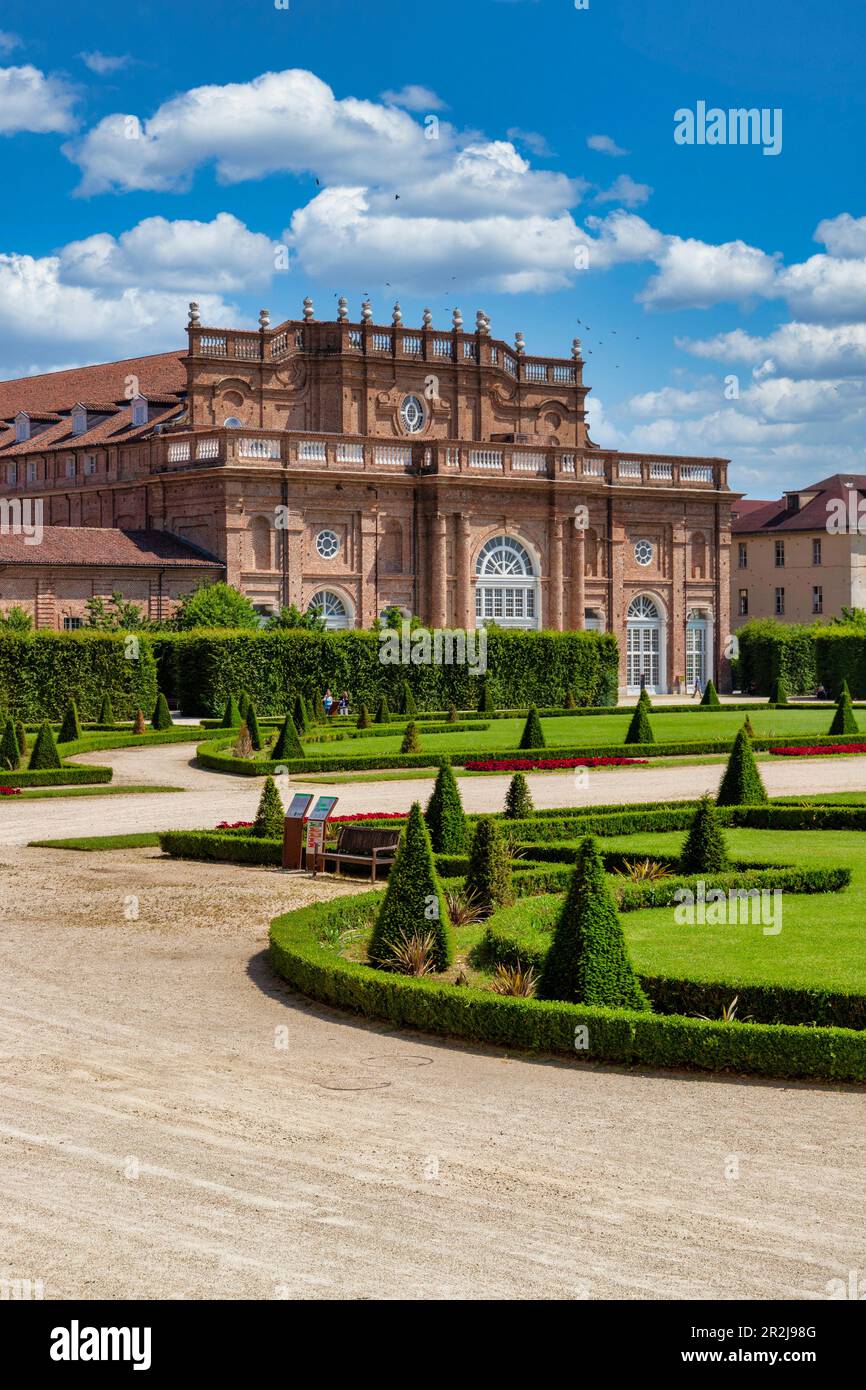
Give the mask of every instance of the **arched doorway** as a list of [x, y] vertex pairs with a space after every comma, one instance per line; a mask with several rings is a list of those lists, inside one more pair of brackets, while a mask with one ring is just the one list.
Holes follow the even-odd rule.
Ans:
[[627, 615], [627, 689], [632, 692], [639, 691], [642, 683], [652, 691], [660, 692], [666, 689], [665, 624], [661, 608], [657, 600], [647, 595], [637, 595], [630, 604]]
[[476, 564], [476, 625], [481, 625], [486, 620], [492, 620], [502, 627], [535, 629], [539, 627], [540, 608], [536, 567], [526, 547], [513, 536], [499, 535], [488, 540], [479, 553]]
[[694, 690], [695, 681], [699, 680], [703, 689], [712, 673], [712, 616], [706, 609], [690, 609], [687, 614], [686, 629], [686, 663], [685, 672], [687, 688]]
[[349, 628], [352, 624], [352, 617], [347, 602], [338, 594], [328, 590], [321, 590], [314, 594], [308, 606], [308, 612], [316, 611], [324, 619], [326, 630], [339, 630]]

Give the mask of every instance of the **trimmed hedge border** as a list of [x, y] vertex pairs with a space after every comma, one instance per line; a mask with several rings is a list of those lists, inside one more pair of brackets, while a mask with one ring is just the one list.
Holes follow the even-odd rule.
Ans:
[[148, 637], [134, 633], [138, 645], [136, 659], [127, 659], [127, 634], [85, 631], [65, 633], [38, 631], [24, 634], [0, 633], [0, 690], [5, 691], [12, 714], [25, 720], [61, 719], [71, 699], [76, 699], [80, 718], [96, 719], [105, 693], [109, 695], [117, 717], [133, 718], [137, 708], [151, 712], [157, 696], [157, 667]]
[[[521, 1051], [551, 1053], [587, 1061], [745, 1073], [792, 1078], [818, 1078], [841, 1082], [866, 1081], [866, 1035], [848, 1029], [721, 1022], [500, 996], [489, 991], [394, 975], [344, 959], [322, 941], [365, 920], [382, 898], [377, 892], [297, 910], [273, 920], [269, 934], [271, 963], [276, 973], [307, 997], [405, 1027]], [[577, 1050], [578, 1028], [586, 1028], [588, 1048]]]
[[112, 782], [113, 768], [97, 766], [78, 767], [65, 764], [58, 769], [7, 771], [0, 772], [0, 782], [6, 786], [23, 787], [56, 786], [79, 784], [102, 784]]

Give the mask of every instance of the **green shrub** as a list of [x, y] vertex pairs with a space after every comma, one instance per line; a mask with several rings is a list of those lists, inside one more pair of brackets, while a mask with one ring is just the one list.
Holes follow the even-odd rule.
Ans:
[[52, 730], [48, 722], [44, 721], [40, 727], [35, 740], [28, 764], [29, 770], [35, 771], [61, 768], [61, 760], [56, 745]]
[[163, 692], [159, 692], [151, 721], [151, 727], [155, 730], [164, 730], [173, 726], [173, 720], [171, 716], [166, 698]]
[[716, 800], [718, 806], [733, 806], [756, 805], [767, 801], [768, 797], [755, 760], [751, 742], [744, 728], [737, 733], [719, 789]]
[[373, 722], [366, 704], [362, 704], [360, 708], [359, 715], [355, 725], [358, 730], [369, 730], [372, 726]]
[[15, 771], [19, 767], [21, 758], [14, 722], [11, 718], [7, 718], [0, 746], [0, 768], [10, 771]]
[[230, 692], [226, 700], [221, 721], [221, 726], [227, 728], [233, 728], [238, 727], [242, 721], [240, 710], [234, 694]]
[[541, 723], [536, 706], [532, 705], [529, 709], [519, 745], [520, 750], [532, 749], [532, 750], [544, 748], [546, 745]]
[[564, 703], [564, 708], [570, 710], [577, 709], [577, 702], [573, 692], [570, 688], [565, 694]]
[[254, 704], [251, 701], [247, 710], [246, 721], [253, 750], [260, 751], [263, 746], [263, 742], [259, 726], [256, 712]]
[[678, 867], [681, 874], [716, 873], [726, 871], [730, 865], [724, 836], [716, 818], [714, 803], [709, 796], [703, 796], [700, 800], [683, 847]]
[[29, 745], [25, 726], [23, 720], [16, 720], [16, 734], [21, 758], [24, 758], [28, 754]]
[[652, 708], [651, 700], [646, 686], [641, 686], [638, 703], [644, 706], [649, 712]]
[[248, 690], [244, 687], [241, 691], [238, 701], [238, 707], [241, 724], [246, 722], [248, 709], [251, 702], [251, 697]]
[[506, 796], [504, 812], [504, 816], [511, 820], [525, 819], [532, 816], [534, 809], [533, 802], [524, 773], [518, 772], [511, 779]]
[[283, 838], [284, 810], [280, 795], [273, 778], [267, 776], [258, 806], [253, 826], [253, 834], [259, 838]]
[[480, 695], [477, 707], [477, 711], [482, 714], [495, 712], [495, 706], [488, 682], [489, 681], [485, 680], [482, 682]]
[[777, 676], [772, 683], [770, 697], [768, 703], [772, 705], [784, 706], [788, 704], [788, 695], [786, 685], [784, 680], [781, 676]]
[[45, 719], [60, 721], [69, 701], [75, 699], [81, 717], [94, 718], [103, 697], [109, 695], [118, 718], [131, 718], [139, 704], [151, 709], [156, 698], [156, 665], [150, 640], [145, 636], [136, 634], [138, 659], [127, 659], [125, 634], [86, 630], [79, 632], [60, 633], [37, 631], [22, 635], [5, 631], [0, 634], [0, 689], [8, 693], [10, 709], [16, 718], [34, 722]]
[[390, 722], [390, 711], [387, 697], [383, 694], [379, 700], [376, 711], [375, 719], [375, 723], [380, 724], [386, 724]]
[[432, 955], [434, 968], [439, 971], [447, 969], [453, 957], [453, 945], [444, 896], [434, 864], [431, 843], [420, 805], [415, 802], [401, 834], [395, 859], [389, 874], [386, 892], [369, 941], [368, 956], [373, 963], [387, 965], [393, 955], [394, 947], [416, 935], [430, 933], [435, 937]]
[[309, 720], [307, 711], [302, 694], [297, 694], [294, 701], [292, 713], [292, 718], [296, 729], [301, 736], [308, 731], [309, 725]]
[[755, 739], [755, 731], [747, 714], [742, 727], [751, 742]]
[[847, 682], [843, 682], [842, 689], [838, 699], [836, 709], [828, 733], [832, 735], [853, 735], [859, 732], [858, 726], [853, 711], [851, 697]]
[[67, 706], [58, 736], [58, 743], [69, 743], [81, 738], [82, 733], [76, 703], [73, 699]]
[[410, 721], [406, 727], [400, 749], [401, 754], [412, 754], [420, 752], [421, 747], [416, 722]]
[[636, 706], [628, 727], [624, 740], [626, 744], [651, 744], [655, 742], [654, 735], [647, 710], [648, 705], [640, 699]]
[[401, 698], [400, 705], [402, 713], [410, 718], [417, 713], [417, 707], [415, 699], [408, 681], [403, 680], [401, 691]]
[[286, 715], [282, 727], [275, 743], [270, 751], [270, 759], [276, 762], [282, 762], [292, 759], [302, 759], [305, 755], [305, 751], [292, 718], [290, 715]]
[[706, 706], [719, 706], [721, 703], [714, 683], [712, 679], [708, 680], [701, 699], [701, 705]]
[[491, 911], [510, 902], [512, 897], [512, 876], [510, 852], [504, 839], [499, 822], [488, 816], [482, 816], [477, 822], [471, 846], [466, 884], [466, 895], [474, 898], [483, 910]]
[[456, 707], [451, 703], [448, 710], [448, 722], [453, 724], [458, 722], [458, 716]]
[[630, 960], [621, 926], [605, 873], [604, 865], [595, 842], [589, 835], [582, 842], [565, 901], [554, 931], [537, 989], [538, 998], [643, 1010], [649, 1007]]
[[113, 725], [115, 721], [110, 694], [106, 693], [103, 697], [99, 710], [98, 721], [100, 725], [108, 726]]
[[458, 786], [449, 760], [442, 761], [425, 814], [433, 850], [437, 853], [463, 853], [466, 841], [466, 822]]

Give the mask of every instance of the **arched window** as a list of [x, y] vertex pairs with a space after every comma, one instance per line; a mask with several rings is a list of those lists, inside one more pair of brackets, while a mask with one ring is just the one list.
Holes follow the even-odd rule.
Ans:
[[314, 594], [308, 606], [308, 612], [316, 611], [324, 620], [327, 629], [332, 630], [347, 629], [352, 623], [347, 605], [339, 595], [331, 591], [321, 590]]
[[491, 620], [504, 627], [535, 628], [539, 626], [538, 582], [533, 562], [526, 548], [514, 537], [499, 535], [489, 540], [480, 550], [476, 564], [476, 623]]
[[631, 601], [627, 614], [627, 685], [630, 690], [637, 690], [643, 685], [653, 689], [662, 689], [663, 667], [662, 636], [663, 626], [662, 617], [655, 601], [647, 595], [638, 595]]
[[704, 609], [692, 609], [687, 612], [686, 631], [686, 685], [694, 688], [695, 682], [699, 680], [703, 688], [710, 675], [712, 620], [711, 615]]

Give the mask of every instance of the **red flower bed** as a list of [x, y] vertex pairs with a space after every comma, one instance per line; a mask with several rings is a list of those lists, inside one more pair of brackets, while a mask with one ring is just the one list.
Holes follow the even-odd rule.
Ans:
[[548, 759], [516, 759], [469, 762], [465, 763], [466, 770], [491, 771], [513, 771], [563, 769], [583, 766], [591, 767], [621, 766], [643, 764], [648, 760], [643, 759], [615, 756], [599, 757]]
[[406, 819], [406, 813], [370, 813], [357, 813], [331, 817], [328, 823], [331, 824], [342, 822], [353, 822], [370, 820], [393, 819]]
[[770, 750], [774, 755], [789, 756], [807, 756], [837, 754], [847, 754], [866, 753], [866, 743], [853, 743], [851, 744], [821, 745], [791, 746], [787, 747], [777, 747]]
[[3, 787], [0, 787], [0, 795], [8, 796], [12, 796], [21, 794], [21, 788], [7, 787]]
[[226, 829], [249, 828], [254, 824], [253, 822], [241, 821], [232, 823], [224, 821], [217, 824], [216, 829]]

